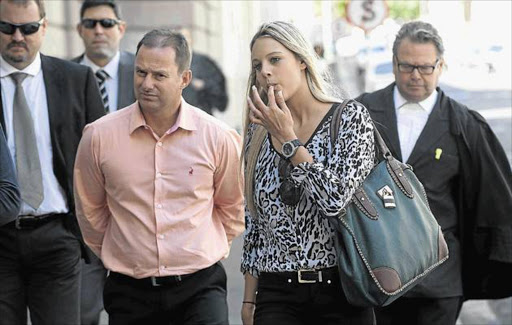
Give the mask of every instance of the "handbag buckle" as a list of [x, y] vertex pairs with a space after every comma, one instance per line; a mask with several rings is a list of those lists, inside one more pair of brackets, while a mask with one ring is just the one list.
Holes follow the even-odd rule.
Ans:
[[301, 283], [313, 283], [322, 282], [322, 271], [308, 270], [299, 270], [298, 273], [298, 282]]
[[395, 200], [392, 189], [387, 185], [385, 185], [385, 186], [378, 190], [377, 193], [382, 200], [385, 208], [392, 209], [392, 208], [396, 208]]

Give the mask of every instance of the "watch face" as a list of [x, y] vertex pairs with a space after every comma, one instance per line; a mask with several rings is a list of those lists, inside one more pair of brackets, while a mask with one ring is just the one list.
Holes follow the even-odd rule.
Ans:
[[290, 143], [284, 143], [282, 147], [283, 155], [288, 156], [290, 156], [293, 152], [293, 145]]

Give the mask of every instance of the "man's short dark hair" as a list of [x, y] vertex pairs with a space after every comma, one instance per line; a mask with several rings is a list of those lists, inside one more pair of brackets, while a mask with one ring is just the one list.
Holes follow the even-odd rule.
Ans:
[[172, 47], [176, 53], [175, 61], [178, 66], [178, 72], [181, 73], [190, 68], [191, 58], [191, 52], [187, 41], [183, 34], [174, 30], [164, 29], [155, 29], [145, 34], [137, 46], [136, 55], [137, 55], [141, 45], [150, 48], [157, 48]]
[[433, 27], [430, 23], [419, 21], [413, 21], [405, 24], [401, 27], [396, 36], [393, 46], [393, 53], [394, 57], [397, 57], [397, 52], [402, 40], [407, 39], [414, 43], [418, 43], [422, 44], [427, 43], [432, 43], [436, 48], [437, 57], [442, 59], [444, 52], [444, 48], [442, 39], [438, 33], [437, 29]]
[[81, 7], [80, 12], [80, 18], [82, 19], [86, 10], [90, 8], [91, 8], [104, 5], [109, 6], [112, 8], [117, 19], [121, 19], [120, 16], [120, 10], [114, 0], [84, 0]]
[[7, 1], [18, 5], [27, 6], [29, 2], [33, 1], [34, 2], [35, 2], [38, 7], [40, 16], [40, 18], [44, 18], [46, 14], [45, 11], [45, 9], [44, 0], [7, 0]]

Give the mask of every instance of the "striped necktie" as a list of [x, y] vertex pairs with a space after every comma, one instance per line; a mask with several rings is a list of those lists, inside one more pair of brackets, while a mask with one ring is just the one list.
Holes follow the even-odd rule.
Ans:
[[95, 73], [99, 88], [102, 100], [106, 113], [109, 113], [109, 104], [108, 93], [106, 87], [106, 80], [109, 76], [107, 72], [102, 69], [100, 69]]

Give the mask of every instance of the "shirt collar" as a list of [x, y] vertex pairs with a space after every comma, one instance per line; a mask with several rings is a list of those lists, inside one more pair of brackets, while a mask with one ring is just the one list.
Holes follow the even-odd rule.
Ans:
[[[431, 95], [424, 100], [417, 103], [429, 114], [430, 114], [434, 107], [437, 99], [438, 93], [436, 88], [431, 94]], [[394, 102], [396, 110], [400, 108], [404, 105], [408, 103], [408, 102], [400, 93], [397, 86], [395, 84], [393, 92], [394, 96]]]
[[187, 103], [182, 96], [181, 101], [181, 107], [179, 115], [176, 124], [177, 126], [186, 130], [191, 130], [189, 131], [197, 130], [196, 118], [196, 114], [197, 112], [194, 107]]
[[120, 58], [120, 52], [118, 51], [115, 55], [104, 67], [100, 67], [88, 58], [86, 54], [84, 54], [83, 58], [81, 63], [90, 67], [93, 71], [95, 73], [100, 69], [102, 69], [107, 72], [110, 78], [115, 79], [117, 78], [118, 73], [118, 69]]
[[27, 74], [33, 77], [37, 75], [41, 70], [41, 62], [40, 53], [38, 52], [35, 57], [34, 61], [27, 66], [27, 67], [22, 70], [19, 70], [8, 63], [4, 60], [2, 56], [0, 56], [0, 77], [2, 78], [8, 76], [13, 73], [20, 72], [26, 73]]
[[[196, 117], [196, 113], [195, 109], [182, 98], [179, 111], [177, 119], [174, 125], [170, 127], [166, 134], [168, 134], [173, 132], [179, 128], [192, 131], [197, 129]], [[140, 127], [144, 127], [147, 125], [144, 117], [142, 113], [139, 105], [137, 101], [131, 114], [129, 130], [130, 134]]]

